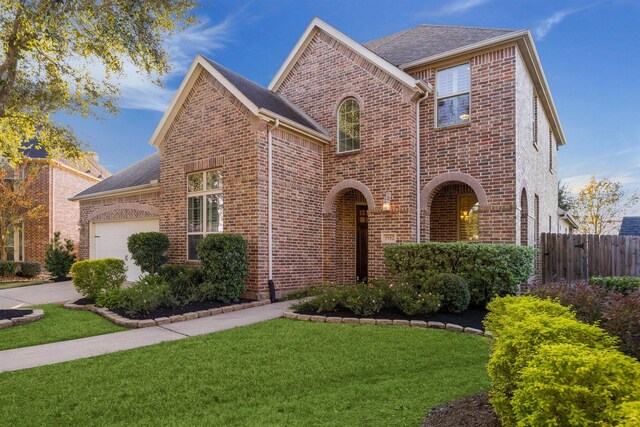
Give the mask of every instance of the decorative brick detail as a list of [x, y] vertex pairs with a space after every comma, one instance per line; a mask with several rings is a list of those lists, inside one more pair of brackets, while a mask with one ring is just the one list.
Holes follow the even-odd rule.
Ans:
[[375, 207], [375, 204], [373, 196], [367, 187], [359, 181], [352, 179], [347, 179], [337, 184], [330, 190], [325, 199], [323, 213], [329, 214], [335, 211], [335, 201], [338, 194], [348, 189], [353, 189], [359, 191], [364, 197], [367, 203], [368, 208], [372, 211]]
[[475, 193], [478, 199], [479, 206], [482, 208], [487, 208], [489, 204], [487, 196], [482, 186], [478, 180], [468, 174], [460, 172], [446, 172], [435, 177], [422, 189], [421, 196], [421, 206], [423, 210], [429, 210], [432, 198], [438, 188], [449, 183], [459, 182], [468, 185]]
[[[132, 218], [155, 217], [159, 217], [160, 210], [158, 207], [137, 203], [115, 203], [115, 204], [102, 207], [94, 211], [86, 217], [86, 221], [118, 219]], [[116, 211], [130, 211], [128, 212], [114, 212]]]
[[184, 169], [185, 173], [190, 173], [209, 169], [222, 167], [224, 164], [224, 156], [219, 156], [215, 157], [189, 162], [184, 165]]

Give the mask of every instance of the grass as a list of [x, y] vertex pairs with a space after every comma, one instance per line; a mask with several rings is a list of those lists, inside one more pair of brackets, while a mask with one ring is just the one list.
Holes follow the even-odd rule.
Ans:
[[44, 280], [30, 280], [32, 281], [28, 281], [8, 282], [4, 283], [0, 282], [0, 290], [6, 289], [17, 288], [21, 287], [28, 286], [36, 285], [44, 283]]
[[0, 418], [5, 425], [172, 425], [277, 426], [418, 426], [429, 408], [438, 404], [488, 389], [489, 381], [486, 371], [488, 344], [484, 338], [470, 335], [429, 329], [327, 324], [279, 319], [213, 334], [86, 359], [21, 371], [0, 374]]
[[43, 309], [46, 317], [35, 322], [0, 330], [0, 351], [10, 349], [68, 340], [86, 337], [121, 331], [126, 329], [116, 325], [94, 313], [86, 311], [76, 311], [64, 309], [62, 305], [54, 304], [47, 304], [33, 307]]

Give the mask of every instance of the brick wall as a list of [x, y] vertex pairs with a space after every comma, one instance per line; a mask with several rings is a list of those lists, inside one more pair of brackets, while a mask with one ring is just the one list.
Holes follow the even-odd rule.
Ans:
[[38, 169], [37, 175], [33, 185], [34, 190], [34, 200], [37, 205], [43, 205], [44, 209], [43, 214], [36, 219], [26, 221], [24, 227], [24, 243], [25, 261], [43, 263], [46, 247], [52, 235], [52, 227], [50, 213], [49, 209], [50, 205], [51, 186], [50, 175], [52, 167], [47, 164], [34, 164]]

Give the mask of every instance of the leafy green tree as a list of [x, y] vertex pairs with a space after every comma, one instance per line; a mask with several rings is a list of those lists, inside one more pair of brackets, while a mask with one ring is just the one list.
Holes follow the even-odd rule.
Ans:
[[[22, 143], [37, 138], [37, 145], [46, 149], [51, 157], [83, 158], [83, 146], [70, 128], [55, 122], [52, 116], [59, 112], [89, 116], [98, 116], [100, 111], [117, 112], [116, 100], [119, 94], [118, 78], [122, 75], [125, 64], [131, 63], [136, 69], [160, 85], [160, 79], [169, 69], [169, 57], [164, 45], [166, 37], [195, 23], [191, 10], [197, 5], [197, 0], [102, 0], [0, 0], [0, 155], [15, 164], [22, 156], [20, 149]], [[96, 66], [105, 70], [105, 78], [95, 78]]]
[[567, 184], [563, 182], [558, 182], [558, 207], [567, 212], [571, 212], [574, 207], [574, 197], [569, 190]]

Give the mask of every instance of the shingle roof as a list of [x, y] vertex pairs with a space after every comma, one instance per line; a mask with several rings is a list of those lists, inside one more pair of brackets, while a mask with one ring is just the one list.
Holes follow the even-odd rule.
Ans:
[[295, 122], [308, 128], [328, 136], [328, 132], [301, 110], [281, 95], [275, 93], [244, 77], [209, 59], [205, 58], [209, 63], [252, 102], [259, 108], [263, 108]]
[[640, 216], [628, 216], [623, 218], [620, 230], [618, 235], [625, 236], [640, 236]]
[[364, 43], [366, 47], [389, 62], [397, 66], [476, 43], [513, 32], [515, 30], [468, 27], [429, 25], [422, 24], [410, 29]]
[[[102, 166], [94, 156], [88, 154], [86, 161], [72, 160], [61, 158], [55, 160], [60, 163], [84, 173], [91, 175], [97, 178], [108, 178], [111, 174], [107, 169]], [[30, 141], [23, 143], [21, 150], [25, 156], [31, 159], [48, 159], [48, 152], [43, 148], [37, 145], [37, 140], [34, 139]]]
[[75, 198], [103, 192], [128, 188], [148, 184], [152, 181], [159, 181], [160, 177], [160, 156], [158, 152], [148, 157], [117, 173], [76, 195]]

